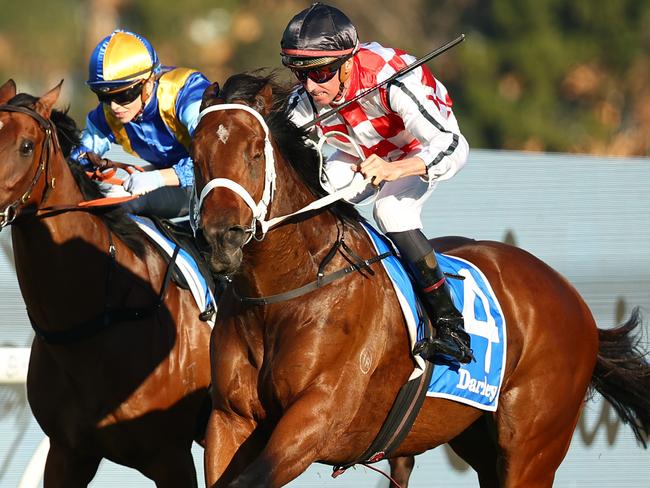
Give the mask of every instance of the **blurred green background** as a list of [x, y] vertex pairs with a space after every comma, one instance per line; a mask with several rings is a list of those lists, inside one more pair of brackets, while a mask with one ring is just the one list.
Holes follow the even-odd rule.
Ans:
[[[461, 127], [473, 148], [574, 152], [626, 156], [650, 156], [650, 0], [417, 0], [384, 1], [354, 0], [328, 2], [344, 10], [357, 26], [362, 41], [376, 40], [385, 45], [405, 49], [418, 58], [463, 32], [468, 36], [464, 43], [429, 63], [431, 69], [450, 91]], [[96, 101], [85, 85], [88, 56], [98, 41], [118, 26], [136, 31], [150, 38], [164, 64], [200, 68], [211, 80], [223, 83], [229, 75], [262, 67], [279, 68], [279, 38], [289, 18], [312, 2], [292, 0], [85, 0], [0, 0], [0, 83], [12, 77], [20, 90], [39, 95], [65, 78], [62, 106], [70, 105], [71, 113], [80, 125]], [[286, 71], [281, 76], [289, 82]]]

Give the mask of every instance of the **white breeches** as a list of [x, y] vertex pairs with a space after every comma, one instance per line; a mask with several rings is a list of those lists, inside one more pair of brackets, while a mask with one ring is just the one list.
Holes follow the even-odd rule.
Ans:
[[[423, 205], [431, 195], [436, 186], [436, 182], [428, 182], [417, 176], [409, 176], [393, 181], [385, 182], [381, 185], [373, 206], [373, 217], [382, 232], [399, 232], [416, 229], [422, 229], [421, 213]], [[349, 185], [354, 178], [363, 179], [361, 173], [356, 172], [356, 163], [359, 159], [337, 150], [326, 162], [324, 170], [328, 180], [324, 185], [328, 191], [333, 192]], [[373, 185], [367, 185], [365, 189], [354, 197], [348, 199], [352, 203], [358, 203], [373, 195], [376, 189]]]

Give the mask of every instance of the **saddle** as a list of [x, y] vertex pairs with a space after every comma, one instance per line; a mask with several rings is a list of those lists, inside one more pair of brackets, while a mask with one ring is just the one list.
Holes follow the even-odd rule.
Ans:
[[[179, 246], [193, 258], [202, 276], [211, 290], [215, 290], [215, 281], [205, 260], [202, 253], [197, 244], [188, 223], [175, 223], [169, 220], [153, 216], [147, 217], [153, 222], [158, 231], [165, 237], [176, 245]], [[183, 274], [175, 263], [172, 278], [177, 285], [184, 289], [189, 289], [189, 286]], [[171, 260], [171, 257], [154, 241], [153, 242], [168, 264]]]

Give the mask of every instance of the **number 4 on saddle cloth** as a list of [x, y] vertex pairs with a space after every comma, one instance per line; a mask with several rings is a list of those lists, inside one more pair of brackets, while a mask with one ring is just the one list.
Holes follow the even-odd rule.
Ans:
[[[447, 398], [488, 411], [495, 411], [498, 403], [498, 396], [503, 378], [506, 349], [506, 332], [505, 321], [498, 301], [489, 283], [481, 270], [468, 261], [448, 255], [436, 253], [439, 266], [447, 276], [454, 304], [463, 314], [466, 332], [470, 334], [472, 347], [476, 361], [463, 365], [450, 358], [443, 356], [434, 361], [435, 366], [426, 396]], [[423, 313], [409, 276], [398, 257], [394, 255], [381, 261], [392, 282], [406, 320], [411, 348], [416, 342], [424, 337], [425, 331]], [[379, 254], [391, 250], [392, 246], [387, 239], [371, 226], [363, 224]], [[416, 378], [424, 372], [424, 359], [419, 356], [414, 356], [417, 365], [409, 379]]]

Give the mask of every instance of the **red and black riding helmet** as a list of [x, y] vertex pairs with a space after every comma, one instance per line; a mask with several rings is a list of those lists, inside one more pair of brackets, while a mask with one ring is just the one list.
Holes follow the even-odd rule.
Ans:
[[316, 3], [294, 16], [285, 29], [281, 42], [282, 63], [287, 67], [298, 70], [327, 65], [332, 63], [350, 58], [358, 48], [358, 41], [357, 30], [350, 20], [343, 12], [336, 8], [322, 3]]

